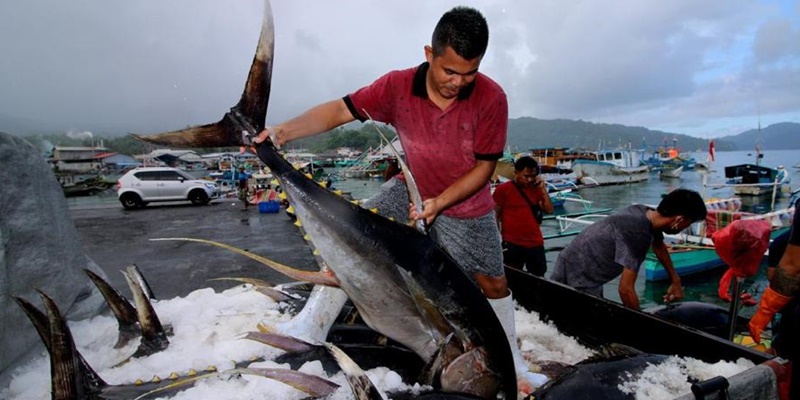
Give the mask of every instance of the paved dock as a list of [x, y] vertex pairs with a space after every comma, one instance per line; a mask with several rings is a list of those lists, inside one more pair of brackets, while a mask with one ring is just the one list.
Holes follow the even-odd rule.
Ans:
[[80, 236], [85, 253], [107, 273], [111, 284], [127, 296], [130, 292], [120, 271], [131, 264], [136, 264], [150, 284], [157, 298], [166, 299], [185, 295], [197, 289], [207, 287], [223, 290], [237, 284], [232, 282], [209, 280], [224, 277], [250, 277], [277, 283], [287, 282], [289, 279], [251, 259], [214, 246], [189, 242], [152, 242], [151, 238], [185, 237], [206, 239], [222, 242], [297, 268], [311, 270], [318, 269], [310, 248], [304, 240], [300, 231], [283, 209], [276, 214], [261, 214], [257, 207], [251, 206], [248, 211], [243, 211], [239, 200], [216, 200], [207, 206], [194, 206], [187, 203], [151, 204], [140, 210], [125, 210], [119, 204], [69, 208]]

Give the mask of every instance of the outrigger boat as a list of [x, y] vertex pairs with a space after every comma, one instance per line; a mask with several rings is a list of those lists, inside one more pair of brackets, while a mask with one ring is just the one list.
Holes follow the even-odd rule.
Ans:
[[[581, 196], [569, 191], [562, 191], [551, 195], [551, 200], [556, 211], [552, 214], [546, 214], [543, 220], [548, 221], [554, 220], [558, 222], [554, 232], [543, 235], [545, 240], [577, 235], [585, 226], [605, 217], [613, 210], [610, 208], [594, 208], [592, 202], [584, 199]], [[567, 202], [581, 205], [582, 209], [575, 211], [567, 210], [564, 206]], [[549, 227], [543, 226], [543, 231]]]

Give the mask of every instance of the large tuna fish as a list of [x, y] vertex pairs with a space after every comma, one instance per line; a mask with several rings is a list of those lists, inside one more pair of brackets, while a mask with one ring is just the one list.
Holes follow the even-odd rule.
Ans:
[[[426, 373], [431, 383], [447, 391], [467, 392], [493, 398], [498, 392], [508, 398], [516, 397], [516, 377], [510, 349], [500, 322], [477, 285], [459, 268], [458, 264], [427, 236], [355, 205], [327, 190], [298, 171], [279, 154], [270, 142], [257, 147], [258, 156], [273, 172], [291, 201], [302, 224], [322, 258], [370, 327], [410, 348], [429, 364]], [[220, 147], [246, 145], [263, 130], [271, 84], [274, 39], [271, 15], [267, 12], [258, 46], [241, 100], [219, 122], [172, 132], [138, 137], [144, 140], [164, 145], [191, 147]]]

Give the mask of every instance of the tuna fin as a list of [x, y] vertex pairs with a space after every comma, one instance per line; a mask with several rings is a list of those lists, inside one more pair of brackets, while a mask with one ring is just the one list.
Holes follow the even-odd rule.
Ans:
[[123, 295], [99, 276], [88, 269], [83, 269], [101, 293], [118, 321], [118, 340], [113, 348], [120, 348], [124, 346], [131, 340], [140, 335], [140, 330], [138, 326], [137, 314], [135, 309]]
[[144, 277], [136, 264], [132, 264], [126, 268], [126, 269], [130, 276], [135, 279], [144, 292], [147, 298], [155, 301], [156, 298], [149, 284]]
[[73, 338], [66, 322], [61, 315], [55, 302], [43, 292], [39, 292], [46, 310], [50, 334], [50, 352], [52, 395], [52, 399], [80, 399], [89, 398], [92, 392], [107, 385], [86, 363], [77, 351]]
[[323, 285], [339, 287], [338, 281], [330, 271], [319, 271], [315, 272], [296, 269], [282, 264], [239, 248], [222, 243], [204, 239], [186, 238], [155, 238], [150, 241], [187, 241], [208, 244], [223, 248], [245, 256], [261, 263], [293, 279], [310, 282]]
[[324, 397], [330, 395], [338, 389], [339, 385], [321, 377], [289, 369], [273, 368], [241, 368], [230, 371], [246, 374], [265, 377], [271, 379], [281, 382], [305, 393], [314, 398]]
[[463, 354], [463, 350], [459, 344], [453, 340], [455, 335], [452, 333], [440, 342], [437, 351], [423, 369], [420, 375], [420, 382], [432, 386], [438, 383], [440, 374], [443, 368], [451, 363], [459, 356]]
[[314, 398], [324, 397], [334, 392], [339, 386], [332, 382], [317, 376], [287, 369], [240, 368], [236, 368], [224, 371], [208, 373], [183, 379], [160, 387], [149, 391], [136, 397], [135, 400], [140, 400], [150, 398], [161, 398], [168, 395], [191, 387], [199, 381], [216, 377], [227, 377], [244, 374], [264, 377], [284, 383], [304, 392]]
[[152, 305], [143, 288], [139, 285], [139, 281], [134, 278], [127, 271], [122, 271], [133, 295], [136, 306], [137, 315], [142, 334], [140, 345], [132, 357], [136, 358], [152, 354], [161, 351], [168, 347], [169, 343], [166, 333]]
[[381, 400], [385, 399], [361, 368], [346, 354], [336, 346], [330, 343], [326, 343], [325, 346], [336, 361], [345, 375], [352, 390], [355, 399], [364, 400]]
[[[458, 338], [462, 343], [469, 344], [470, 342], [468, 337], [455, 327], [450, 324], [433, 301], [425, 295], [424, 290], [415, 279], [408, 271], [398, 268], [398, 272], [403, 278], [407, 288], [418, 310], [423, 317], [422, 320], [427, 323], [433, 340], [440, 344], [444, 340], [449, 333], [455, 331]], [[452, 339], [448, 338], [448, 342]]]
[[247, 332], [243, 337], [243, 339], [248, 339], [274, 347], [289, 353], [304, 352], [313, 350], [317, 346], [297, 338], [276, 333], [254, 332]]
[[274, 49], [274, 32], [271, 8], [269, 2], [265, 1], [264, 13], [260, 37], [244, 90], [239, 102], [218, 122], [186, 129], [153, 135], [132, 135], [137, 138], [149, 142], [181, 148], [188, 147], [225, 147], [245, 145], [251, 145], [251, 135], [259, 133], [264, 127], [270, 92]]
[[[23, 298], [18, 297], [14, 297], [17, 304], [21, 307], [33, 324], [41, 338], [49, 354], [51, 354], [51, 348], [50, 337], [51, 333], [50, 326], [50, 322], [48, 316]], [[78, 358], [78, 375], [83, 377], [83, 381], [87, 389], [92, 392], [98, 391], [107, 386], [106, 382], [96, 373], [76, 349], [75, 353]]]
[[[397, 150], [386, 137], [366, 110], [362, 110], [372, 123], [383, 141], [387, 142], [392, 151], [397, 159], [406, 181], [406, 185], [411, 201], [415, 208], [416, 212], [420, 213], [422, 211], [423, 201], [414, 177], [407, 165]], [[427, 227], [424, 220], [419, 220], [415, 223], [415, 227], [422, 233], [426, 233]]]

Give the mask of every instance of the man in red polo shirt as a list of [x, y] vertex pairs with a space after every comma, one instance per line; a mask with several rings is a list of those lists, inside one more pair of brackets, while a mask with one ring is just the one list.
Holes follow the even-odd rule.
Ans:
[[443, 15], [433, 32], [432, 45], [424, 47], [426, 62], [416, 67], [388, 72], [373, 83], [342, 98], [321, 104], [286, 122], [265, 129], [255, 141], [260, 143], [270, 137], [277, 147], [290, 141], [318, 134], [355, 120], [365, 121], [369, 118], [392, 125], [397, 131], [410, 169], [416, 180], [423, 202], [421, 214], [409, 209], [409, 197], [403, 181], [397, 177], [384, 184], [381, 192], [367, 202], [364, 207], [377, 207], [381, 214], [399, 221], [422, 220], [427, 221], [432, 238], [448, 252], [482, 289], [506, 331], [514, 355], [521, 392], [528, 393], [543, 382], [543, 376], [530, 373], [519, 352], [515, 334], [513, 301], [504, 275], [500, 235], [495, 220], [489, 182], [505, 145], [508, 120], [507, 100], [501, 86], [477, 71], [488, 44], [488, 25], [478, 10], [465, 7], [456, 7]]
[[541, 177], [538, 163], [531, 156], [523, 156], [514, 162], [514, 179], [499, 185], [492, 194], [496, 205], [497, 221], [500, 227], [504, 249], [504, 263], [511, 267], [527, 271], [540, 277], [544, 276], [547, 268], [544, 247], [544, 240], [539, 221], [534, 214], [534, 207], [539, 209], [539, 216], [544, 213], [553, 214], [554, 208], [544, 181]]

